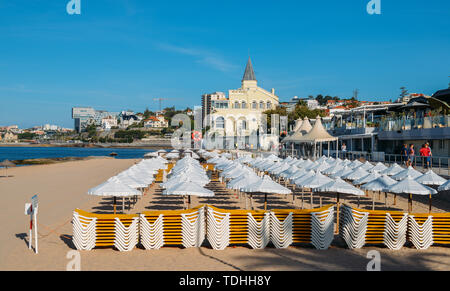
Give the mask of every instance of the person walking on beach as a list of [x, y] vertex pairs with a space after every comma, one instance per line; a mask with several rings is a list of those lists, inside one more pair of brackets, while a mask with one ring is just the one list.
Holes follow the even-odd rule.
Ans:
[[407, 167], [408, 165], [408, 149], [407, 144], [404, 144], [402, 149], [401, 151], [401, 155], [404, 162]]
[[408, 151], [408, 166], [414, 167], [415, 151], [413, 143], [412, 145], [411, 143]]

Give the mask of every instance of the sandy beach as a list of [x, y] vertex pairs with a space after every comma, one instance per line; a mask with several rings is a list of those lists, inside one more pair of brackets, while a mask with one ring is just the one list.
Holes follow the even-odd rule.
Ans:
[[[92, 212], [105, 213], [111, 211], [109, 199], [90, 196], [86, 194], [88, 189], [97, 185], [134, 164], [138, 160], [94, 159], [93, 160], [69, 162], [57, 164], [12, 168], [7, 173], [13, 177], [5, 178], [3, 168], [0, 173], [0, 191], [3, 201], [0, 214], [2, 231], [0, 237], [0, 270], [65, 270], [68, 263], [67, 253], [75, 249], [71, 241], [72, 231], [71, 219], [73, 210], [77, 208]], [[399, 251], [392, 251], [386, 248], [368, 247], [358, 250], [348, 250], [340, 239], [335, 239], [331, 248], [326, 251], [318, 251], [309, 246], [299, 246], [281, 250], [270, 248], [263, 250], [254, 250], [244, 247], [230, 247], [223, 251], [215, 251], [207, 247], [195, 249], [168, 248], [152, 251], [148, 251], [138, 248], [126, 254], [112, 249], [98, 249], [88, 252], [81, 252], [81, 270], [133, 270], [222, 271], [243, 270], [247, 271], [318, 270], [350, 270], [365, 271], [369, 261], [366, 257], [369, 250], [378, 250], [381, 254], [381, 270], [450, 270], [450, 247], [433, 247], [425, 251], [420, 251], [408, 246]], [[159, 185], [153, 185], [145, 197], [139, 200], [132, 212], [137, 213], [144, 210], [167, 209], [180, 209], [184, 206], [182, 198], [163, 199]], [[39, 194], [39, 254], [35, 254], [27, 248], [29, 217], [24, 215], [24, 205], [35, 194]], [[200, 204], [209, 204], [222, 208], [232, 209], [245, 207], [245, 200], [229, 192], [219, 182], [207, 186], [216, 192], [216, 198], [192, 199], [193, 206]], [[291, 196], [269, 196], [269, 208], [282, 208], [289, 209], [302, 207], [299, 194], [294, 205]], [[396, 206], [392, 205], [394, 197], [388, 195], [388, 209], [407, 209], [407, 197], [398, 197]], [[436, 196], [433, 212], [450, 211], [450, 204]], [[414, 211], [428, 212], [428, 200], [415, 198]], [[372, 205], [371, 197], [361, 199], [361, 208], [371, 209]], [[335, 202], [335, 196], [322, 196], [323, 205]], [[384, 196], [380, 199], [375, 195], [377, 209], [384, 209]], [[261, 208], [263, 204], [263, 197], [254, 197], [254, 207]], [[356, 207], [357, 200], [347, 196], [346, 203]], [[314, 208], [319, 206], [319, 196], [314, 195]], [[310, 207], [309, 194], [303, 203], [306, 208]]]

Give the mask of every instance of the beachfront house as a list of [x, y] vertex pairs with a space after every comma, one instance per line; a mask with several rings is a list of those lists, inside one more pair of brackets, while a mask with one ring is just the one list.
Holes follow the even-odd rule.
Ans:
[[168, 121], [165, 120], [164, 116], [160, 115], [156, 116], [150, 116], [148, 119], [144, 120], [144, 127], [147, 128], [166, 128], [169, 126]]
[[102, 119], [101, 122], [102, 129], [106, 131], [109, 130], [114, 127], [117, 127], [118, 123], [117, 118], [116, 118], [112, 116], [108, 116], [108, 117]]

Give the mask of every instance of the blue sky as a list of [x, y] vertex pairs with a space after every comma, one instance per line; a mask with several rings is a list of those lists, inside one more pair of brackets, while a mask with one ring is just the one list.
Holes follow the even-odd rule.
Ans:
[[287, 100], [295, 96], [326, 94], [343, 97], [351, 97], [353, 90], [359, 89], [361, 100], [388, 100], [397, 98], [403, 85], [411, 92], [431, 94], [448, 86], [450, 73], [450, 2], [439, 0], [382, 0], [382, 15], [370, 15], [365, 11], [369, 0], [273, 1], [234, 0], [224, 1], [200, 0], [185, 1], [119, 0], [81, 0], [81, 15], [67, 15], [66, 8], [67, 0], [0, 0], [0, 125], [17, 124], [22, 127], [51, 123], [67, 127], [74, 126], [70, 115], [72, 106], [89, 106], [110, 111], [158, 109], [158, 104], [153, 98], [167, 98], [163, 105], [181, 107], [200, 105], [201, 94], [238, 88], [250, 53], [260, 86], [269, 90], [274, 87], [281, 100]]

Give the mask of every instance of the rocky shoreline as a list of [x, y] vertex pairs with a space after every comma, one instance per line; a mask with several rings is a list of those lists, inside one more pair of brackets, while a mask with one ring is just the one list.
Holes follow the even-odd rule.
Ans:
[[49, 158], [31, 159], [17, 160], [11, 161], [18, 166], [22, 166], [39, 165], [43, 165], [59, 163], [75, 161], [81, 161], [95, 159], [114, 159], [113, 157], [101, 156], [91, 156], [87, 157], [73, 157], [53, 158]]

